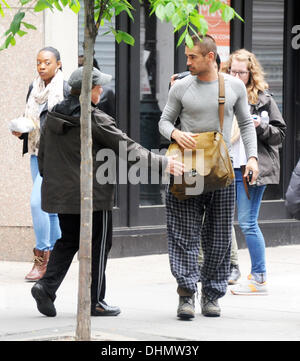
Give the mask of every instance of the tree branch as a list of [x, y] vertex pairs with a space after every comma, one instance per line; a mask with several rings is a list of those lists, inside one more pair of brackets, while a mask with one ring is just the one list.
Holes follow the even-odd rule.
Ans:
[[100, 26], [103, 15], [108, 4], [110, 0], [104, 0], [100, 2], [100, 9], [98, 18], [95, 25], [98, 32]]

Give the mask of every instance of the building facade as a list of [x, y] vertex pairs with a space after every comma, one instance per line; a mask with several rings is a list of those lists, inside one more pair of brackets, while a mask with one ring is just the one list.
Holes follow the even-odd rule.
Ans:
[[[296, 18], [300, 8], [299, 2], [295, 0], [232, 0], [231, 4], [245, 21], [233, 20], [219, 38], [227, 42], [220, 43], [222, 57], [239, 48], [245, 48], [255, 53], [264, 67], [271, 90], [288, 126], [287, 136], [281, 150], [281, 180], [278, 186], [268, 186], [262, 204], [259, 221], [268, 246], [296, 243], [300, 243], [299, 233], [300, 224], [289, 216], [284, 206], [284, 198], [292, 170], [300, 155], [300, 81], [300, 24]], [[29, 171], [28, 158], [21, 156], [21, 145], [9, 134], [6, 121], [21, 114], [24, 108], [27, 87], [35, 73], [35, 54], [43, 45], [52, 45], [61, 50], [65, 77], [77, 66], [77, 56], [82, 54], [83, 30], [83, 9], [77, 18], [70, 14], [68, 19], [59, 19], [52, 15], [37, 15], [38, 31], [19, 42], [16, 46], [0, 54], [1, 70], [0, 94], [7, 94], [0, 97], [2, 114], [0, 147], [2, 151], [0, 190], [1, 213], [0, 218], [0, 259], [30, 259], [34, 243], [29, 206], [31, 182]], [[135, 46], [131, 47], [124, 44], [117, 45], [111, 36], [98, 36], [95, 48], [95, 57], [102, 71], [113, 74], [111, 86], [115, 92], [116, 119], [119, 127], [147, 148], [160, 150], [167, 147], [167, 142], [159, 134], [157, 125], [162, 110], [166, 102], [170, 77], [173, 73], [187, 70], [183, 46], [176, 48], [177, 37], [168, 24], [162, 23], [153, 16], [149, 17], [147, 2], [142, 6], [138, 0], [131, 1], [136, 10], [133, 23], [124, 13], [115, 20], [115, 27], [130, 33], [135, 37]], [[114, 210], [114, 243], [111, 255], [117, 257], [167, 252], [167, 246], [163, 184], [147, 185], [118, 184]], [[243, 236], [236, 225], [239, 247], [245, 247]], [[64, 27], [68, 20], [69, 27]]]

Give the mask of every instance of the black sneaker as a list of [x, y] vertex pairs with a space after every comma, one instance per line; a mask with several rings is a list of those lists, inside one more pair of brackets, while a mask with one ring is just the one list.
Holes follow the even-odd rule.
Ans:
[[94, 316], [117, 316], [121, 311], [119, 307], [115, 306], [109, 306], [103, 299], [102, 301], [91, 307], [91, 315]]
[[230, 275], [228, 280], [228, 284], [231, 285], [232, 285], [236, 284], [238, 280], [241, 276], [240, 269], [239, 271], [239, 267], [240, 266], [231, 264], [230, 269]]
[[46, 292], [41, 284], [37, 283], [31, 288], [31, 293], [33, 297], [36, 301], [39, 312], [49, 317], [55, 317], [56, 315], [56, 310], [53, 302], [49, 295]]
[[182, 319], [187, 319], [194, 318], [195, 316], [195, 300], [194, 295], [192, 296], [179, 296], [179, 303], [177, 311], [177, 317], [178, 317]]

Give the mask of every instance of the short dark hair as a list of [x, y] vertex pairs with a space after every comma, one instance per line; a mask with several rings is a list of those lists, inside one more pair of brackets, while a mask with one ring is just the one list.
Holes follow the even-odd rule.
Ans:
[[198, 46], [202, 55], [204, 56], [208, 54], [209, 52], [213, 52], [216, 60], [217, 56], [217, 46], [215, 41], [213, 37], [207, 34], [205, 36], [201, 35], [198, 35], [198, 36], [194, 34], [191, 38], [192, 38], [194, 45], [194, 46]]
[[52, 53], [53, 53], [53, 54], [55, 57], [57, 61], [61, 61], [61, 59], [59, 51], [55, 48], [48, 46], [50, 47], [45, 47], [41, 49], [38, 53], [42, 52], [43, 51], [48, 51]]

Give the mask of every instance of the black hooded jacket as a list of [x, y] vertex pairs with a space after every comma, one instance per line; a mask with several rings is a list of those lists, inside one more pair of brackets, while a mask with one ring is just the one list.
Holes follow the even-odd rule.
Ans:
[[[80, 214], [80, 164], [81, 160], [80, 139], [80, 105], [78, 96], [69, 95], [64, 101], [54, 107], [53, 111], [48, 113], [47, 118], [41, 134], [38, 157], [40, 174], [43, 178], [42, 189], [42, 209], [49, 213]], [[167, 166], [167, 158], [150, 152], [134, 141], [116, 127], [114, 119], [92, 105], [92, 129], [93, 187], [93, 210], [112, 210], [113, 204], [115, 179], [113, 180], [117, 162], [116, 155], [131, 165], [136, 164], [136, 166], [142, 164], [147, 169], [150, 165], [161, 172]], [[133, 159], [127, 162], [128, 158]]]

